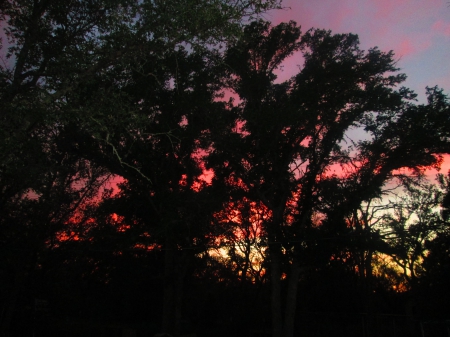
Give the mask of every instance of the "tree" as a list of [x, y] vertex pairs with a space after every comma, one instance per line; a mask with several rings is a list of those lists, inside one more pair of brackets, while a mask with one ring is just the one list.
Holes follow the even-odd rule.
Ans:
[[[151, 187], [159, 170], [157, 166], [148, 166], [145, 175], [136, 162], [128, 161], [127, 154], [134, 151], [133, 146], [154, 151], [158, 155], [172, 153], [174, 142], [173, 129], [183, 130], [183, 116], [165, 116], [171, 123], [156, 126], [156, 116], [161, 113], [158, 106], [163, 96], [169, 100], [183, 84], [178, 79], [177, 57], [184, 61], [186, 54], [195, 54], [191, 63], [204, 64], [208, 50], [218, 48], [220, 43], [234, 38], [239, 31], [244, 18], [248, 18], [279, 5], [277, 1], [161, 1], [107, 0], [57, 2], [45, 0], [12, 0], [0, 2], [0, 16], [9, 46], [7, 51], [2, 50], [3, 63], [0, 67], [0, 109], [1, 113], [0, 146], [0, 180], [2, 184], [2, 204], [11, 206], [5, 218], [33, 203], [22, 199], [48, 188], [51, 195], [57, 193], [60, 198], [71, 198], [61, 209], [69, 208], [72, 216], [83, 198], [94, 195], [99, 186], [96, 179], [111, 172], [121, 172], [135, 182], [140, 179]], [[42, 226], [46, 228], [46, 235], [35, 236], [36, 244], [45, 248], [49, 238], [54, 236], [69, 216], [65, 214], [58, 218], [58, 227], [49, 225], [54, 216], [56, 197], [52, 197], [50, 207], [41, 209]], [[77, 196], [72, 198], [69, 182], [77, 179], [89, 182], [89, 192], [76, 190]], [[6, 241], [21, 240], [21, 231], [12, 231]], [[205, 78], [204, 87], [213, 86], [198, 93], [213, 92], [216, 85]], [[135, 90], [139, 85], [146, 85], [145, 92], [129, 93], [132, 86]], [[184, 73], [182, 81], [189, 81], [183, 89], [190, 90], [189, 73]], [[155, 150], [164, 136], [167, 141], [161, 151]], [[24, 171], [23, 159], [28, 159], [30, 168]], [[2, 231], [9, 226], [10, 219], [2, 222]], [[36, 227], [31, 217], [22, 221]], [[23, 212], [24, 217], [36, 215], [32, 212]], [[65, 146], [63, 150], [55, 152], [55, 146]], [[29, 269], [35, 267], [25, 262], [21, 264]], [[204, 99], [192, 103], [202, 104]], [[174, 82], [178, 88], [171, 87]], [[174, 175], [180, 175], [176, 169]]]
[[398, 200], [392, 204], [392, 213], [388, 214], [384, 217], [382, 227], [385, 227], [385, 240], [390, 247], [388, 251], [397, 265], [401, 268], [403, 276], [408, 286], [414, 288], [423, 272], [422, 261], [426, 254], [425, 244], [445, 228], [444, 224], [437, 209], [442, 200], [442, 191], [434, 185], [430, 184], [423, 184], [423, 186], [406, 185], [406, 190], [402, 195], [398, 196]]
[[448, 313], [442, 312], [443, 306], [439, 303], [444, 303], [449, 294], [444, 285], [448, 279], [448, 249], [444, 247], [448, 242], [448, 224], [445, 207], [449, 183], [448, 178], [440, 173], [437, 177], [437, 184], [426, 183], [415, 185], [407, 185], [405, 193], [392, 204], [393, 211], [384, 220], [386, 235], [386, 242], [391, 246], [390, 255], [400, 269], [404, 284], [411, 289], [414, 302], [418, 309], [417, 314], [429, 318], [445, 317]]
[[[216, 140], [210, 162], [216, 173], [215, 182], [233, 190], [237, 189], [250, 200], [263, 203], [271, 215], [262, 224], [267, 235], [269, 267], [272, 287], [272, 328], [274, 337], [293, 336], [299, 275], [309, 266], [311, 254], [320, 244], [323, 224], [340, 222], [363, 202], [380, 195], [384, 184], [395, 176], [394, 170], [404, 167], [419, 168], [437, 163], [433, 154], [447, 151], [447, 144], [449, 107], [445, 97], [436, 89], [429, 90], [430, 105], [424, 106], [413, 106], [414, 94], [405, 88], [395, 89], [406, 77], [397, 73], [392, 52], [384, 53], [375, 48], [365, 52], [358, 49], [358, 36], [351, 34], [332, 34], [328, 31], [311, 30], [300, 37], [300, 31], [294, 22], [281, 24], [272, 28], [269, 23], [257, 21], [246, 27], [242, 38], [227, 51], [227, 61], [230, 71], [230, 87], [239, 97], [241, 103], [234, 108], [235, 123], [225, 137]], [[304, 61], [299, 73], [286, 82], [276, 84], [274, 70], [281, 65], [282, 61], [297, 50], [301, 51]], [[364, 128], [369, 139], [365, 141], [352, 140], [350, 131]], [[281, 287], [286, 283], [286, 297], [282, 311]], [[326, 210], [327, 205], [333, 205], [333, 213]], [[426, 135], [421, 139], [414, 138], [417, 134]]]
[[[183, 262], [197, 259], [196, 253], [205, 251], [205, 245], [215, 240], [211, 217], [220, 213], [219, 204], [241, 208], [242, 221], [233, 223], [231, 228], [250, 229], [252, 208], [265, 211], [260, 226], [264, 241], [247, 234], [242, 273], [254, 272], [249, 266], [249, 250], [252, 242], [267, 243], [265, 251], [272, 290], [273, 336], [293, 336], [299, 275], [328, 258], [331, 248], [317, 254], [330, 234], [340, 235], [347, 230], [346, 220], [361, 204], [381, 195], [385, 184], [396, 177], [396, 170], [405, 166], [417, 171], [439, 163], [438, 153], [448, 152], [449, 126], [449, 101], [438, 88], [428, 88], [429, 105], [413, 105], [414, 94], [405, 88], [396, 89], [406, 76], [397, 74], [392, 53], [382, 53], [377, 48], [364, 52], [359, 50], [357, 36], [350, 34], [333, 35], [328, 31], [312, 30], [303, 35], [293, 21], [274, 27], [262, 21], [253, 22], [241, 32], [244, 19], [277, 5], [278, 1], [157, 1], [107, 0], [56, 2], [45, 0], [1, 1], [0, 8], [10, 46], [6, 58], [13, 65], [0, 68], [0, 179], [3, 194], [0, 201], [7, 209], [1, 224], [8, 242], [24, 240], [18, 228], [29, 227], [33, 243], [44, 250], [85, 201], [97, 193], [102, 177], [114, 172], [126, 179], [119, 197], [104, 202], [96, 213], [83, 212], [84, 218], [94, 221], [99, 230], [85, 232], [104, 244], [101, 235], [109, 233], [121, 243], [117, 247], [131, 247], [142, 242], [164, 249], [165, 294], [162, 330], [177, 332], [181, 292], [185, 273]], [[298, 74], [284, 83], [276, 83], [275, 71], [293, 52], [301, 52], [304, 61]], [[226, 85], [239, 96], [240, 103], [235, 106], [217, 100], [219, 91]], [[214, 171], [213, 189], [208, 187], [200, 178], [206, 162]], [[122, 219], [127, 235], [118, 234], [109, 214], [113, 209]], [[31, 271], [36, 265], [36, 259], [27, 259], [17, 264]], [[352, 131], [360, 129], [367, 133], [366, 141], [351, 138]], [[221, 44], [230, 45], [223, 63]], [[82, 190], [73, 187], [74, 180], [82, 182]], [[32, 164], [27, 173], [24, 168], [23, 159]], [[28, 199], [34, 193], [41, 197], [35, 202]], [[285, 311], [281, 294], [286, 287]]]
[[450, 313], [446, 304], [450, 298], [450, 294], [448, 288], [448, 283], [450, 279], [450, 260], [449, 245], [450, 237], [447, 223], [447, 225], [445, 229], [437, 233], [433, 239], [426, 242], [425, 245], [427, 252], [422, 263], [423, 271], [416, 290], [418, 294], [418, 305], [422, 317], [434, 319], [446, 319]]
[[[35, 127], [28, 140], [18, 149], [17, 157], [8, 156], [8, 161], [2, 169], [0, 179], [0, 188], [2, 192], [0, 203], [2, 210], [0, 217], [0, 228], [1, 246], [0, 271], [2, 275], [0, 296], [2, 300], [0, 333], [8, 337], [12, 329], [11, 322], [20, 301], [28, 303], [32, 300], [23, 295], [27, 285], [40, 271], [52, 249], [56, 246], [60, 235], [67, 223], [73, 220], [97, 195], [100, 188], [108, 177], [108, 171], [73, 152], [67, 145], [64, 131], [55, 126], [47, 127], [43, 126], [39, 128]], [[34, 293], [30, 296], [38, 297], [40, 293]]]
[[[1, 151], [2, 165], [9, 165], [9, 159], [28, 137], [34, 128], [51, 123], [76, 126], [79, 132], [109, 148], [110, 154], [122, 165], [133, 167], [131, 163], [126, 163], [117, 151], [117, 144], [113, 144], [109, 136], [119, 128], [121, 132], [139, 132], [138, 126], [149, 120], [135, 115], [140, 108], [121, 90], [132, 74], [144, 70], [140, 67], [152, 58], [157, 66], [144, 75], [155, 78], [153, 86], [162, 89], [171, 79], [157, 77], [156, 73], [165, 73], [158, 66], [158, 60], [162, 60], [177, 49], [187, 45], [196, 50], [200, 50], [234, 36], [241, 24], [242, 17], [251, 17], [277, 5], [276, 1], [267, 1], [256, 3], [252, 1], [232, 1], [195, 3], [188, 1], [155, 2], [151, 1], [117, 0], [106, 1], [100, 0], [88, 2], [74, 0], [64, 4], [44, 0], [40, 1], [13, 0], [2, 2], [0, 16], [5, 22], [4, 28], [10, 47], [2, 54], [11, 65], [1, 65], [0, 85], [2, 124], [6, 131]], [[204, 14], [192, 16], [192, 12]]]
[[224, 209], [214, 215], [214, 227], [219, 228], [214, 230], [216, 240], [216, 244], [219, 249], [225, 249], [227, 253], [227, 258], [222, 259], [227, 267], [231, 270], [243, 288], [249, 283], [257, 283], [259, 284], [265, 280], [264, 273], [265, 247], [265, 233], [262, 232], [261, 223], [268, 215], [265, 209], [261, 203], [252, 202], [243, 198], [243, 200], [232, 201], [228, 203], [224, 202]]

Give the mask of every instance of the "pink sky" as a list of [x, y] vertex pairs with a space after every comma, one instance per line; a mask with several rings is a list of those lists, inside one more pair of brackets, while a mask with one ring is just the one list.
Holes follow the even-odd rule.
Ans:
[[[291, 20], [296, 21], [302, 28], [302, 33], [311, 28], [317, 28], [330, 30], [334, 33], [353, 33], [359, 35], [361, 49], [365, 50], [376, 46], [383, 51], [393, 50], [398, 61], [397, 65], [408, 77], [403, 85], [415, 91], [418, 95], [419, 103], [426, 103], [425, 87], [437, 85], [445, 90], [445, 94], [450, 94], [450, 2], [445, 0], [298, 0], [283, 0], [284, 9], [270, 12], [263, 17], [275, 24]], [[280, 80], [285, 80], [297, 72], [302, 60], [294, 56], [284, 62], [283, 70], [278, 72]], [[440, 173], [447, 173], [450, 169], [450, 155], [445, 157]], [[434, 177], [437, 172], [431, 169], [429, 176]]]
[[[335, 33], [353, 33], [359, 35], [362, 49], [366, 50], [371, 47], [377, 46], [383, 51], [393, 50], [398, 60], [398, 67], [409, 76], [404, 85], [414, 90], [419, 96], [419, 101], [425, 104], [425, 87], [437, 85], [445, 89], [446, 94], [450, 94], [450, 3], [446, 0], [298, 0], [284, 0], [283, 5], [286, 9], [274, 11], [265, 15], [265, 19], [269, 20], [276, 24], [285, 21], [294, 20], [301, 26], [303, 32], [313, 27], [317, 28], [328, 29]], [[295, 59], [291, 59], [286, 62], [281, 79], [288, 78], [290, 73], [295, 72], [299, 63]]]

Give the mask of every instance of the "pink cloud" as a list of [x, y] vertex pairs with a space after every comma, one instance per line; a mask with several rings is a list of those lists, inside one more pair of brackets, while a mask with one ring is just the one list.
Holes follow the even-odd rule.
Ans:
[[408, 39], [406, 39], [401, 42], [399, 47], [395, 50], [396, 55], [400, 56], [400, 57], [408, 55], [413, 53], [414, 52], [414, 48], [410, 40]]
[[395, 3], [393, 1], [387, 0], [381, 0], [374, 3], [376, 4], [376, 8], [374, 14], [374, 16], [377, 20], [386, 18], [392, 14]]
[[432, 40], [429, 34], [418, 34], [415, 36], [409, 36], [402, 34], [395, 37], [390, 41], [388, 41], [389, 49], [393, 50], [397, 58], [410, 57], [421, 53], [429, 49], [432, 45]]
[[450, 36], [450, 23], [446, 23], [441, 20], [439, 20], [433, 24], [432, 29], [433, 31], [437, 32], [446, 36]]

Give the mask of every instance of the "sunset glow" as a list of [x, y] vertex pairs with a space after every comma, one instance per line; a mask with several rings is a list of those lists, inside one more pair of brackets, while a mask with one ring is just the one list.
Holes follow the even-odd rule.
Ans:
[[444, 336], [450, 329], [450, 119], [450, 4], [443, 0], [201, 0], [173, 1], [139, 0], [89, 1], [7, 0], [0, 2], [0, 336], [68, 336], [279, 337]]

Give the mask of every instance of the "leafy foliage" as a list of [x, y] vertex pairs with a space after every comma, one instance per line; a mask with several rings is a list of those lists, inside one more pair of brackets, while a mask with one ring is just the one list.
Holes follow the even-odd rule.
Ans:
[[[197, 1], [73, 0], [64, 2], [13, 0], [0, 3], [0, 16], [6, 23], [7, 48], [0, 71], [0, 182], [1, 288], [2, 310], [1, 333], [9, 336], [18, 301], [24, 309], [34, 297], [50, 295], [55, 309], [81, 319], [96, 321], [145, 319], [146, 314], [156, 317], [165, 333], [182, 334], [185, 315], [205, 328], [237, 324], [221, 333], [244, 334], [250, 325], [243, 317], [247, 313], [256, 326], [271, 328], [274, 337], [294, 336], [297, 306], [306, 309], [323, 308], [325, 298], [320, 294], [324, 278], [351, 294], [352, 309], [370, 311], [382, 307], [379, 295], [390, 296], [386, 273], [394, 280], [398, 274], [383, 258], [389, 256], [402, 268], [412, 288], [423, 291], [421, 280], [432, 280], [442, 289], [440, 281], [446, 277], [433, 267], [433, 262], [445, 266], [446, 257], [438, 249], [447, 243], [448, 179], [441, 177], [440, 189], [410, 184], [429, 167], [438, 167], [448, 150], [450, 111], [448, 99], [438, 87], [427, 89], [428, 105], [416, 105], [414, 92], [400, 86], [407, 76], [398, 73], [393, 52], [359, 49], [358, 36], [315, 29], [303, 33], [294, 21], [276, 26], [255, 18], [265, 10], [279, 6], [278, 1]], [[408, 193], [390, 213], [373, 205], [387, 194], [393, 182], [408, 186]], [[289, 56], [299, 59], [299, 72], [283, 83], [275, 75]], [[114, 175], [122, 180], [113, 190], [105, 190], [105, 182]], [[314, 295], [322, 305], [303, 292], [312, 285], [307, 279], [317, 280]], [[226, 299], [231, 294], [245, 305], [236, 310]], [[272, 315], [271, 327], [261, 315], [268, 315], [269, 286]], [[64, 308], [64, 299], [75, 304], [76, 309]], [[332, 301], [335, 308], [343, 300], [337, 295]], [[210, 310], [217, 298], [222, 309]], [[204, 302], [193, 303], [205, 293], [209, 294]], [[230, 93], [236, 98], [225, 102], [223, 96]], [[398, 173], [409, 168], [414, 177]], [[433, 208], [442, 205], [441, 214]]]

